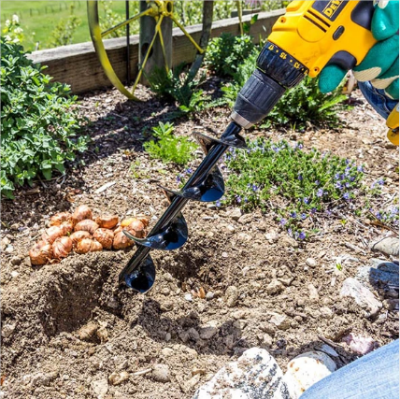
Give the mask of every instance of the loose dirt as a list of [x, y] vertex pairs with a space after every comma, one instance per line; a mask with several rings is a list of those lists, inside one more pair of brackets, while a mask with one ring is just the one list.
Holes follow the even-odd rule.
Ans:
[[[238, 219], [234, 207], [221, 208], [190, 202], [184, 210], [189, 229], [189, 241], [181, 249], [171, 252], [152, 251], [152, 257], [158, 269], [155, 287], [145, 296], [118, 287], [117, 276], [135, 250], [94, 253], [86, 255], [73, 254], [59, 263], [36, 267], [31, 266], [27, 253], [55, 212], [75, 209], [80, 203], [90, 206], [96, 214], [115, 212], [121, 217], [143, 213], [149, 214], [154, 224], [168, 204], [156, 185], [177, 187], [176, 176], [181, 170], [150, 159], [142, 150], [142, 143], [148, 136], [148, 129], [167, 117], [177, 107], [154, 98], [147, 89], [142, 88], [143, 103], [129, 102], [116, 91], [99, 92], [82, 97], [81, 112], [92, 122], [86, 129], [92, 140], [89, 150], [69, 168], [66, 175], [18, 191], [14, 201], [4, 200], [2, 218], [2, 388], [7, 398], [190, 398], [196, 389], [228, 361], [254, 345], [264, 347], [275, 357], [282, 368], [295, 356], [310, 349], [318, 349], [328, 341], [340, 355], [334, 360], [341, 366], [357, 357], [341, 339], [349, 332], [373, 337], [378, 347], [398, 338], [398, 315], [377, 289], [374, 294], [385, 304], [378, 315], [370, 319], [350, 298], [340, 298], [340, 288], [345, 279], [356, 275], [358, 267], [369, 264], [369, 258], [383, 256], [369, 251], [368, 243], [389, 232], [350, 216], [344, 225], [339, 214], [324, 219], [324, 231], [310, 242], [297, 243], [280, 230], [273, 214], [254, 212]], [[356, 105], [353, 110], [341, 113], [345, 126], [335, 130], [309, 128], [305, 132], [253, 130], [247, 134], [252, 138], [262, 135], [274, 139], [303, 140], [305, 150], [315, 147], [365, 164], [367, 182], [384, 176], [387, 183], [384, 188], [385, 207], [398, 201], [398, 151], [386, 141], [384, 122], [356, 92]], [[228, 120], [229, 109], [219, 108], [193, 117], [175, 120], [176, 134], [187, 135], [196, 130], [219, 136]], [[335, 266], [338, 256], [353, 258], [339, 271]], [[208, 296], [205, 300], [196, 296], [201, 287]], [[211, 91], [218, 83], [212, 79], [207, 82]], [[200, 152], [191, 166], [197, 165], [203, 157]], [[113, 183], [108, 189], [96, 192], [107, 183]], [[350, 249], [348, 244], [355, 246], [361, 251]]]

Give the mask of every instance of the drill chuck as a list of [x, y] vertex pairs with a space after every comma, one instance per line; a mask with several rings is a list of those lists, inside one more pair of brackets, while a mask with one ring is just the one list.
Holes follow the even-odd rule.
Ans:
[[293, 87], [302, 80], [307, 72], [307, 68], [295, 59], [271, 42], [267, 42], [260, 54], [257, 61], [257, 67], [251, 76], [240, 91], [236, 100], [231, 117], [234, 121], [244, 128], [248, 128], [264, 119], [283, 95], [287, 88]]

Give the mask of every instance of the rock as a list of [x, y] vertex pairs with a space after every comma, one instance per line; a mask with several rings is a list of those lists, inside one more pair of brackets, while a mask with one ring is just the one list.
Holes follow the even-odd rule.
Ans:
[[218, 331], [218, 329], [214, 327], [205, 327], [200, 329], [200, 338], [206, 340], [208, 340], [212, 338]]
[[370, 247], [372, 251], [377, 251], [389, 256], [393, 256], [398, 257], [399, 255], [399, 239], [396, 237], [386, 237], [374, 243], [372, 243]]
[[230, 286], [226, 289], [225, 296], [226, 302], [228, 307], [234, 307], [236, 304], [237, 300], [239, 296], [239, 292], [237, 288], [234, 286]]
[[166, 296], [170, 295], [170, 289], [167, 287], [163, 287], [162, 289], [161, 287], [160, 293]]
[[258, 348], [253, 348], [244, 352], [242, 356], [235, 362], [229, 362], [226, 366], [219, 370], [215, 376], [209, 381], [198, 389], [193, 398], [194, 399], [216, 399], [233, 398], [248, 399], [263, 398], [286, 399], [289, 397], [288, 389], [286, 385], [282, 380], [283, 375], [282, 371], [274, 359], [266, 350]]
[[264, 347], [268, 347], [268, 348], [272, 347], [273, 342], [273, 338], [269, 335], [270, 334], [264, 333], [261, 338], [261, 346]]
[[4, 251], [9, 254], [10, 254], [14, 251], [14, 247], [12, 245], [8, 245], [5, 249]]
[[40, 386], [44, 385], [47, 386], [58, 377], [58, 373], [59, 372], [55, 371], [53, 372], [45, 373], [41, 372], [35, 373], [35, 374], [31, 376], [31, 385], [36, 386]]
[[285, 287], [281, 282], [276, 279], [274, 279], [265, 287], [267, 294], [272, 295], [281, 293], [285, 288]]
[[14, 270], [10, 273], [12, 278], [17, 278], [19, 275], [20, 274], [16, 271]]
[[164, 339], [167, 343], [168, 342], [171, 340], [171, 333], [167, 332], [165, 335]]
[[273, 231], [270, 232], [265, 234], [265, 237], [270, 244], [277, 242], [279, 238], [279, 236], [278, 232], [277, 232], [273, 230]]
[[399, 265], [392, 262], [387, 262], [376, 259], [371, 260], [372, 267], [368, 266], [360, 267], [357, 272], [356, 279], [366, 286], [372, 286], [374, 289], [383, 290], [379, 292], [386, 298], [389, 297], [398, 298], [399, 284]]
[[242, 224], [247, 224], [251, 222], [253, 218], [253, 214], [249, 213], [250, 214], [246, 214], [242, 216], [238, 219], [238, 222]]
[[185, 300], [189, 301], [189, 302], [193, 301], [192, 295], [190, 293], [186, 293], [184, 296]]
[[168, 357], [172, 356], [174, 354], [174, 350], [171, 348], [163, 348], [161, 351], [161, 353], [163, 356]]
[[173, 310], [174, 306], [174, 303], [171, 301], [162, 301], [162, 303], [160, 305], [160, 310], [164, 312], [170, 311]]
[[339, 355], [335, 350], [335, 349], [330, 346], [326, 344], [323, 344], [319, 350], [331, 356], [335, 357], [339, 357]]
[[167, 272], [167, 274], [166, 272], [163, 276], [165, 281], [169, 282], [173, 282], [173, 280], [174, 280], [172, 275], [171, 274]]
[[114, 385], [118, 385], [128, 380], [129, 378], [129, 373], [125, 371], [117, 372], [119, 371], [115, 371], [109, 376], [108, 380], [110, 384]]
[[124, 356], [117, 356], [112, 360], [114, 360], [114, 364], [117, 371], [121, 371], [127, 368], [129, 365], [127, 358]]
[[291, 360], [288, 365], [287, 370], [283, 378], [289, 390], [291, 399], [298, 399], [306, 389], [307, 389], [323, 378], [329, 375], [336, 370], [336, 364], [329, 356], [322, 352], [316, 351], [311, 351], [300, 355]]
[[291, 321], [286, 315], [282, 314], [274, 313], [270, 320], [270, 322], [273, 324], [279, 329], [281, 330], [285, 330], [291, 327]]
[[189, 328], [189, 330], [187, 332], [189, 336], [189, 340], [190, 339], [197, 342], [200, 338], [199, 334], [197, 330], [193, 328]]
[[192, 389], [194, 387], [200, 382], [200, 379], [201, 377], [199, 373], [197, 374], [196, 374], [185, 383], [186, 392]]
[[385, 299], [383, 302], [384, 308], [392, 311], [399, 311], [399, 299], [398, 299], [388, 298], [390, 299]]
[[281, 237], [280, 244], [281, 242], [282, 246], [287, 247], [298, 248], [298, 246], [299, 246], [297, 241], [291, 237], [287, 235], [283, 235], [283, 237]]
[[8, 324], [4, 325], [1, 331], [1, 336], [2, 334], [3, 338], [7, 338], [12, 337], [10, 336], [14, 333], [16, 326], [16, 324]]
[[318, 290], [316, 289], [314, 285], [310, 283], [307, 287], [308, 287], [309, 293], [309, 298], [312, 300], [318, 300], [319, 298]]
[[109, 338], [109, 333], [107, 328], [106, 327], [102, 327], [98, 329], [97, 328], [96, 334], [101, 343], [107, 342]]
[[21, 264], [24, 258], [24, 256], [13, 256], [10, 261], [11, 264], [15, 266], [17, 266]]
[[96, 380], [91, 382], [91, 388], [94, 394], [97, 398], [98, 399], [103, 399], [107, 393], [108, 389], [108, 383], [107, 379], [99, 379], [101, 380]]
[[353, 278], [347, 278], [343, 283], [342, 290], [341, 288], [340, 295], [342, 297], [350, 297], [354, 298], [355, 302], [365, 311], [365, 316], [368, 317], [376, 315], [382, 307], [382, 303], [376, 299], [370, 290], [369, 290], [358, 281]]
[[305, 263], [307, 263], [305, 264], [312, 268], [315, 268], [317, 265], [317, 263], [315, 259], [311, 258], [307, 258]]
[[189, 338], [189, 333], [187, 331], [183, 331], [179, 333], [179, 338], [185, 343], [189, 341], [190, 337]]
[[153, 369], [150, 375], [152, 379], [158, 382], [160, 382], [165, 383], [170, 381], [169, 370], [169, 369], [168, 365], [162, 364], [156, 364]]
[[330, 319], [333, 317], [334, 313], [329, 307], [323, 306], [325, 307], [321, 307], [319, 310], [322, 317]]
[[364, 355], [370, 352], [375, 349], [376, 346], [377, 348], [377, 343], [370, 337], [364, 337], [355, 335], [351, 333], [342, 338], [342, 341], [346, 343], [350, 348], [351, 350], [359, 355]]
[[229, 213], [229, 217], [234, 220], [240, 220], [238, 219], [242, 216], [242, 212], [240, 208], [235, 208]]
[[206, 299], [208, 300], [212, 300], [214, 297], [214, 293], [210, 291], [206, 293]]
[[91, 320], [85, 325], [80, 328], [76, 333], [79, 339], [86, 341], [89, 341], [93, 339], [96, 333], [99, 326], [98, 325], [96, 321]]

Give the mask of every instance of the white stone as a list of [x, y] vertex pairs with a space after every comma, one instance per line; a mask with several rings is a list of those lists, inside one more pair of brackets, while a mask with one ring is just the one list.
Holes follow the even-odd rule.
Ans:
[[275, 325], [280, 329], [283, 330], [290, 328], [290, 319], [285, 315], [276, 313], [271, 317], [270, 322]]
[[290, 361], [287, 367], [287, 371], [284, 376], [283, 380], [287, 385], [289, 389], [291, 399], [298, 399], [306, 389], [307, 389], [323, 378], [329, 375], [336, 370], [336, 364], [329, 356], [322, 352], [316, 351], [311, 351], [300, 355]]
[[378, 251], [390, 256], [390, 255], [393, 256], [398, 257], [399, 255], [399, 238], [395, 237], [386, 237], [376, 242], [371, 245], [371, 249], [374, 251]]
[[377, 314], [382, 307], [382, 303], [376, 299], [371, 291], [364, 286], [357, 280], [353, 278], [347, 278], [343, 283], [343, 285], [340, 294], [341, 297], [350, 297], [354, 298], [355, 302], [365, 311], [365, 316], [369, 317]]
[[108, 389], [108, 382], [106, 378], [103, 378], [103, 379], [92, 381], [91, 386], [92, 389], [97, 399], [103, 399], [107, 393]]
[[282, 380], [283, 374], [275, 360], [266, 350], [258, 348], [253, 348], [244, 352], [242, 356], [235, 362], [228, 363], [224, 368], [220, 369], [212, 379], [198, 389], [193, 399], [249, 399], [262, 398], [285, 399], [289, 398], [286, 384]]
[[275, 231], [271, 231], [271, 232], [265, 234], [265, 238], [271, 243], [277, 242], [279, 238], [279, 234]]
[[225, 296], [226, 302], [228, 307], [234, 307], [236, 304], [237, 300], [239, 296], [239, 292], [236, 286], [230, 286], [226, 289]]
[[285, 288], [283, 284], [279, 281], [275, 279], [274, 279], [265, 287], [267, 294], [272, 295], [281, 293]]
[[200, 338], [206, 340], [211, 339], [218, 331], [218, 329], [214, 327], [205, 327], [200, 329]]
[[310, 283], [307, 287], [308, 287], [309, 293], [309, 298], [312, 300], [318, 300], [319, 298], [318, 290], [316, 289], [314, 285]]
[[315, 259], [311, 258], [307, 258], [306, 261], [306, 263], [308, 266], [313, 268], [317, 266], [317, 261], [316, 263]]

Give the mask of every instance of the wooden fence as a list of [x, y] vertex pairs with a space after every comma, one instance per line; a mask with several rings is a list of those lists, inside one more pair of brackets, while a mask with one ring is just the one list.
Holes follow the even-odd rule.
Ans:
[[[71, 85], [72, 91], [77, 94], [97, 89], [112, 86], [103, 71], [91, 42], [84, 43], [33, 52], [29, 57], [35, 62], [47, 66], [45, 73], [53, 77], [53, 80]], [[123, 82], [126, 78], [126, 38], [114, 38], [104, 42], [110, 60], [116, 73]], [[195, 58], [195, 48], [178, 28], [174, 28], [173, 33], [173, 67], [185, 61], [189, 63]], [[258, 20], [250, 27], [250, 33], [254, 38], [254, 42], [258, 43], [261, 38], [266, 38], [269, 34], [275, 21], [284, 13], [284, 9], [259, 13]], [[239, 22], [237, 17], [213, 22], [211, 37], [217, 37], [224, 33], [239, 34]], [[133, 77], [137, 72], [139, 35], [133, 35], [130, 42], [131, 73]], [[196, 25], [186, 28], [196, 41], [201, 37], [201, 25]], [[251, 15], [243, 16], [243, 22], [251, 20]]]

